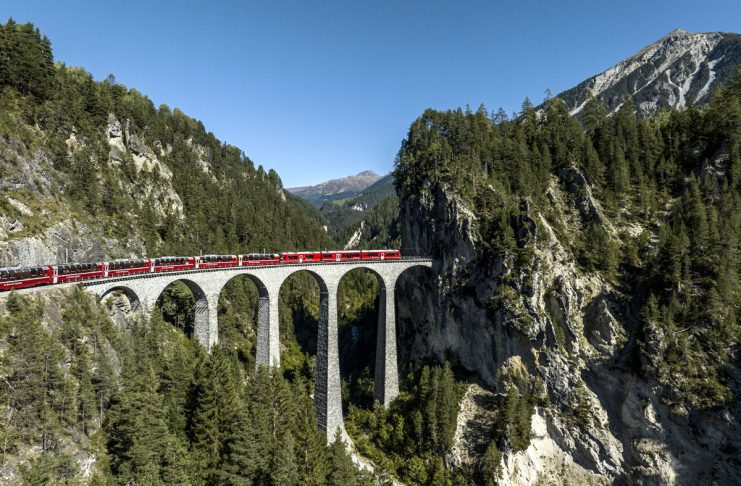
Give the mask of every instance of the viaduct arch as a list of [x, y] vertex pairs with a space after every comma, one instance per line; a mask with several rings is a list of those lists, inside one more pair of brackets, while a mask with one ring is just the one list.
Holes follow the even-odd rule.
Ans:
[[414, 267], [432, 268], [432, 259], [407, 259], [399, 261], [356, 262], [228, 268], [183, 272], [172, 274], [149, 274], [89, 282], [82, 284], [90, 291], [104, 297], [115, 291], [121, 291], [136, 302], [143, 315], [150, 316], [157, 300], [167, 286], [176, 281], [182, 281], [191, 291], [196, 301], [194, 338], [208, 350], [218, 342], [217, 306], [220, 293], [228, 281], [237, 276], [247, 276], [258, 289], [258, 312], [256, 365], [280, 366], [279, 324], [279, 294], [282, 284], [290, 275], [303, 270], [313, 275], [320, 287], [320, 314], [317, 344], [317, 374], [314, 397], [319, 426], [326, 431], [328, 440], [332, 441], [337, 431], [346, 436], [342, 415], [338, 339], [338, 289], [341, 278], [350, 271], [359, 268], [367, 269], [379, 278], [380, 285], [374, 398], [387, 407], [398, 395], [399, 389], [396, 337], [395, 291], [398, 278], [407, 270]]

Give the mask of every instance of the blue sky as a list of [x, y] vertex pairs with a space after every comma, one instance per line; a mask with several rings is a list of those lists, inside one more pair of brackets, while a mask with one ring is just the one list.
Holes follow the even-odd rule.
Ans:
[[0, 18], [33, 23], [51, 38], [56, 59], [89, 70], [99, 80], [113, 72], [118, 81], [147, 94], [156, 105], [164, 103], [202, 121], [220, 139], [239, 147], [257, 164], [276, 169], [287, 187], [310, 184], [368, 169], [387, 173], [411, 122], [428, 107], [444, 109], [484, 103], [488, 109], [517, 110], [526, 96], [539, 103], [548, 88], [556, 94], [620, 61], [674, 29], [741, 32], [741, 1], [578, 1], [304, 0], [243, 1], [133, 0], [127, 2], [0, 0]]

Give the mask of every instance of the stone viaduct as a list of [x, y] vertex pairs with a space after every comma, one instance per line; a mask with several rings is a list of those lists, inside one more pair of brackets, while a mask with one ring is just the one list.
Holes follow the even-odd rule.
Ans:
[[209, 269], [180, 272], [147, 274], [86, 282], [82, 285], [102, 298], [115, 291], [123, 292], [129, 299], [133, 310], [147, 316], [154, 310], [156, 302], [166, 287], [176, 281], [184, 283], [192, 292], [196, 302], [194, 338], [209, 350], [218, 341], [217, 305], [220, 293], [228, 281], [240, 275], [248, 278], [257, 286], [258, 294], [256, 365], [280, 366], [279, 323], [278, 297], [282, 285], [289, 276], [299, 271], [307, 271], [313, 275], [320, 287], [320, 313], [317, 346], [317, 372], [314, 399], [319, 426], [326, 431], [328, 440], [332, 440], [338, 430], [346, 437], [342, 413], [338, 343], [337, 294], [340, 280], [348, 272], [357, 268], [365, 268], [376, 274], [380, 283], [380, 296], [374, 392], [375, 399], [387, 406], [398, 396], [399, 390], [396, 343], [395, 288], [397, 280], [402, 273], [412, 267], [432, 267], [432, 259], [407, 258], [400, 260], [343, 262], [279, 265]]

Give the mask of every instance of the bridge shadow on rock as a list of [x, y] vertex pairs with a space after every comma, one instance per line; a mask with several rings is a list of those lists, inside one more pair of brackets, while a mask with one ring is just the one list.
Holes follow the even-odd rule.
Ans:
[[418, 266], [410, 268], [401, 273], [396, 283], [397, 351], [399, 371], [400, 376], [404, 376], [410, 371], [420, 368], [426, 360], [420, 360], [419, 356], [425, 356], [436, 349], [437, 345], [434, 341], [439, 317], [436, 305], [437, 287], [438, 277], [430, 268]]

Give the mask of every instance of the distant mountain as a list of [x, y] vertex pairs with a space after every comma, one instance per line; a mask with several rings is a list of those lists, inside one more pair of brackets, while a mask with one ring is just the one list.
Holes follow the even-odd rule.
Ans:
[[356, 212], [364, 212], [372, 209], [380, 203], [384, 199], [395, 194], [394, 179], [392, 175], [388, 174], [355, 195], [341, 199], [336, 199], [328, 201], [323, 207], [323, 211], [331, 207], [344, 207]]
[[335, 200], [351, 197], [356, 195], [378, 181], [382, 177], [372, 171], [363, 171], [356, 175], [343, 178], [330, 180], [313, 186], [296, 187], [286, 189], [290, 192], [310, 202], [320, 209], [325, 202]]
[[558, 95], [566, 104], [572, 115], [579, 115], [591, 95], [603, 102], [609, 112], [614, 112], [623, 104], [625, 95], [632, 95], [639, 115], [644, 116], [668, 107], [680, 108], [692, 104], [697, 105], [707, 103], [713, 90], [729, 78], [741, 62], [741, 34], [715, 32], [709, 33], [692, 33], [678, 29], [607, 70]]
[[389, 206], [395, 215], [398, 209], [398, 200], [396, 196], [393, 176], [388, 174], [355, 195], [327, 201], [323, 204], [320, 211], [327, 225], [329, 233], [336, 241], [348, 243], [351, 239], [355, 238], [355, 244], [351, 246], [366, 242], [368, 231], [361, 231], [364, 227], [368, 229], [367, 224], [377, 221], [380, 217], [376, 214], [379, 210], [385, 215]]

